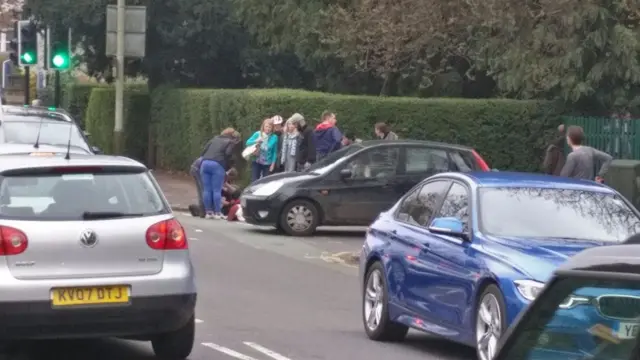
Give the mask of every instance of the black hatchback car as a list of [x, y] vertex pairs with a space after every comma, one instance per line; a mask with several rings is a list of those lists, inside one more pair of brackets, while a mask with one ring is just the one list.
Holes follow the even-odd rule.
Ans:
[[373, 140], [351, 145], [333, 153], [316, 163], [305, 172], [280, 173], [262, 178], [246, 188], [241, 196], [241, 204], [246, 222], [257, 225], [274, 226], [290, 235], [305, 236], [313, 234], [318, 226], [368, 225], [383, 211], [390, 207], [409, 190], [425, 178], [440, 172], [458, 171], [463, 172], [490, 170], [487, 164], [474, 149], [462, 146], [433, 142], [410, 140], [384, 141]]

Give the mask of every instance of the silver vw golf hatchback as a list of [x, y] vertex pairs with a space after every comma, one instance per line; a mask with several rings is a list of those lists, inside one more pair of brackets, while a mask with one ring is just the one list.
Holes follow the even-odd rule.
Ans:
[[173, 214], [153, 177], [145, 166], [131, 159], [98, 155], [49, 156], [8, 155], [0, 157], [0, 340], [105, 337], [121, 337], [152, 342], [156, 355], [163, 359], [185, 359], [190, 353], [194, 344], [196, 287], [185, 231]]

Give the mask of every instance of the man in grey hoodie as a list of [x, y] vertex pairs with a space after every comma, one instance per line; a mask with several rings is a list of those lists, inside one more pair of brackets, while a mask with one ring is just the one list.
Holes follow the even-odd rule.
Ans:
[[380, 123], [376, 123], [374, 127], [374, 131], [377, 137], [382, 140], [397, 140], [399, 139], [397, 135], [393, 132], [387, 124], [383, 122], [378, 122]]
[[567, 130], [567, 142], [573, 151], [567, 157], [565, 164], [561, 171], [560, 176], [589, 180], [593, 180], [602, 183], [605, 176], [613, 159], [611, 155], [598, 150], [591, 147], [582, 145], [585, 137], [583, 129], [578, 126], [570, 126]]

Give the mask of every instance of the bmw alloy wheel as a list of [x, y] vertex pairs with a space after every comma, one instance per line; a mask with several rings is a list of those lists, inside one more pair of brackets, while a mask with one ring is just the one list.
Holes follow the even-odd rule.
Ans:
[[384, 305], [383, 302], [383, 296], [382, 275], [380, 271], [376, 269], [377, 270], [372, 271], [367, 281], [365, 292], [364, 306], [363, 309], [367, 328], [371, 331], [375, 331], [381, 323]]
[[296, 205], [291, 208], [287, 214], [286, 219], [287, 223], [290, 228], [296, 232], [303, 232], [308, 230], [311, 226], [313, 222], [313, 212], [305, 206], [301, 205]]
[[502, 333], [502, 316], [498, 300], [495, 295], [491, 293], [487, 293], [481, 300], [477, 310], [476, 323], [476, 336], [478, 353], [480, 360], [492, 360], [495, 355], [500, 337]]

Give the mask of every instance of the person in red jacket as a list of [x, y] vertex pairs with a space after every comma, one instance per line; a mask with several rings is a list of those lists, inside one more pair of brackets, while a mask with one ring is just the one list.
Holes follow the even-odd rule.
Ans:
[[339, 129], [336, 127], [337, 121], [336, 116], [333, 112], [325, 111], [322, 115], [321, 122], [315, 129], [314, 134], [316, 154], [316, 160], [319, 160], [331, 153], [340, 149], [342, 145], [343, 136]]

